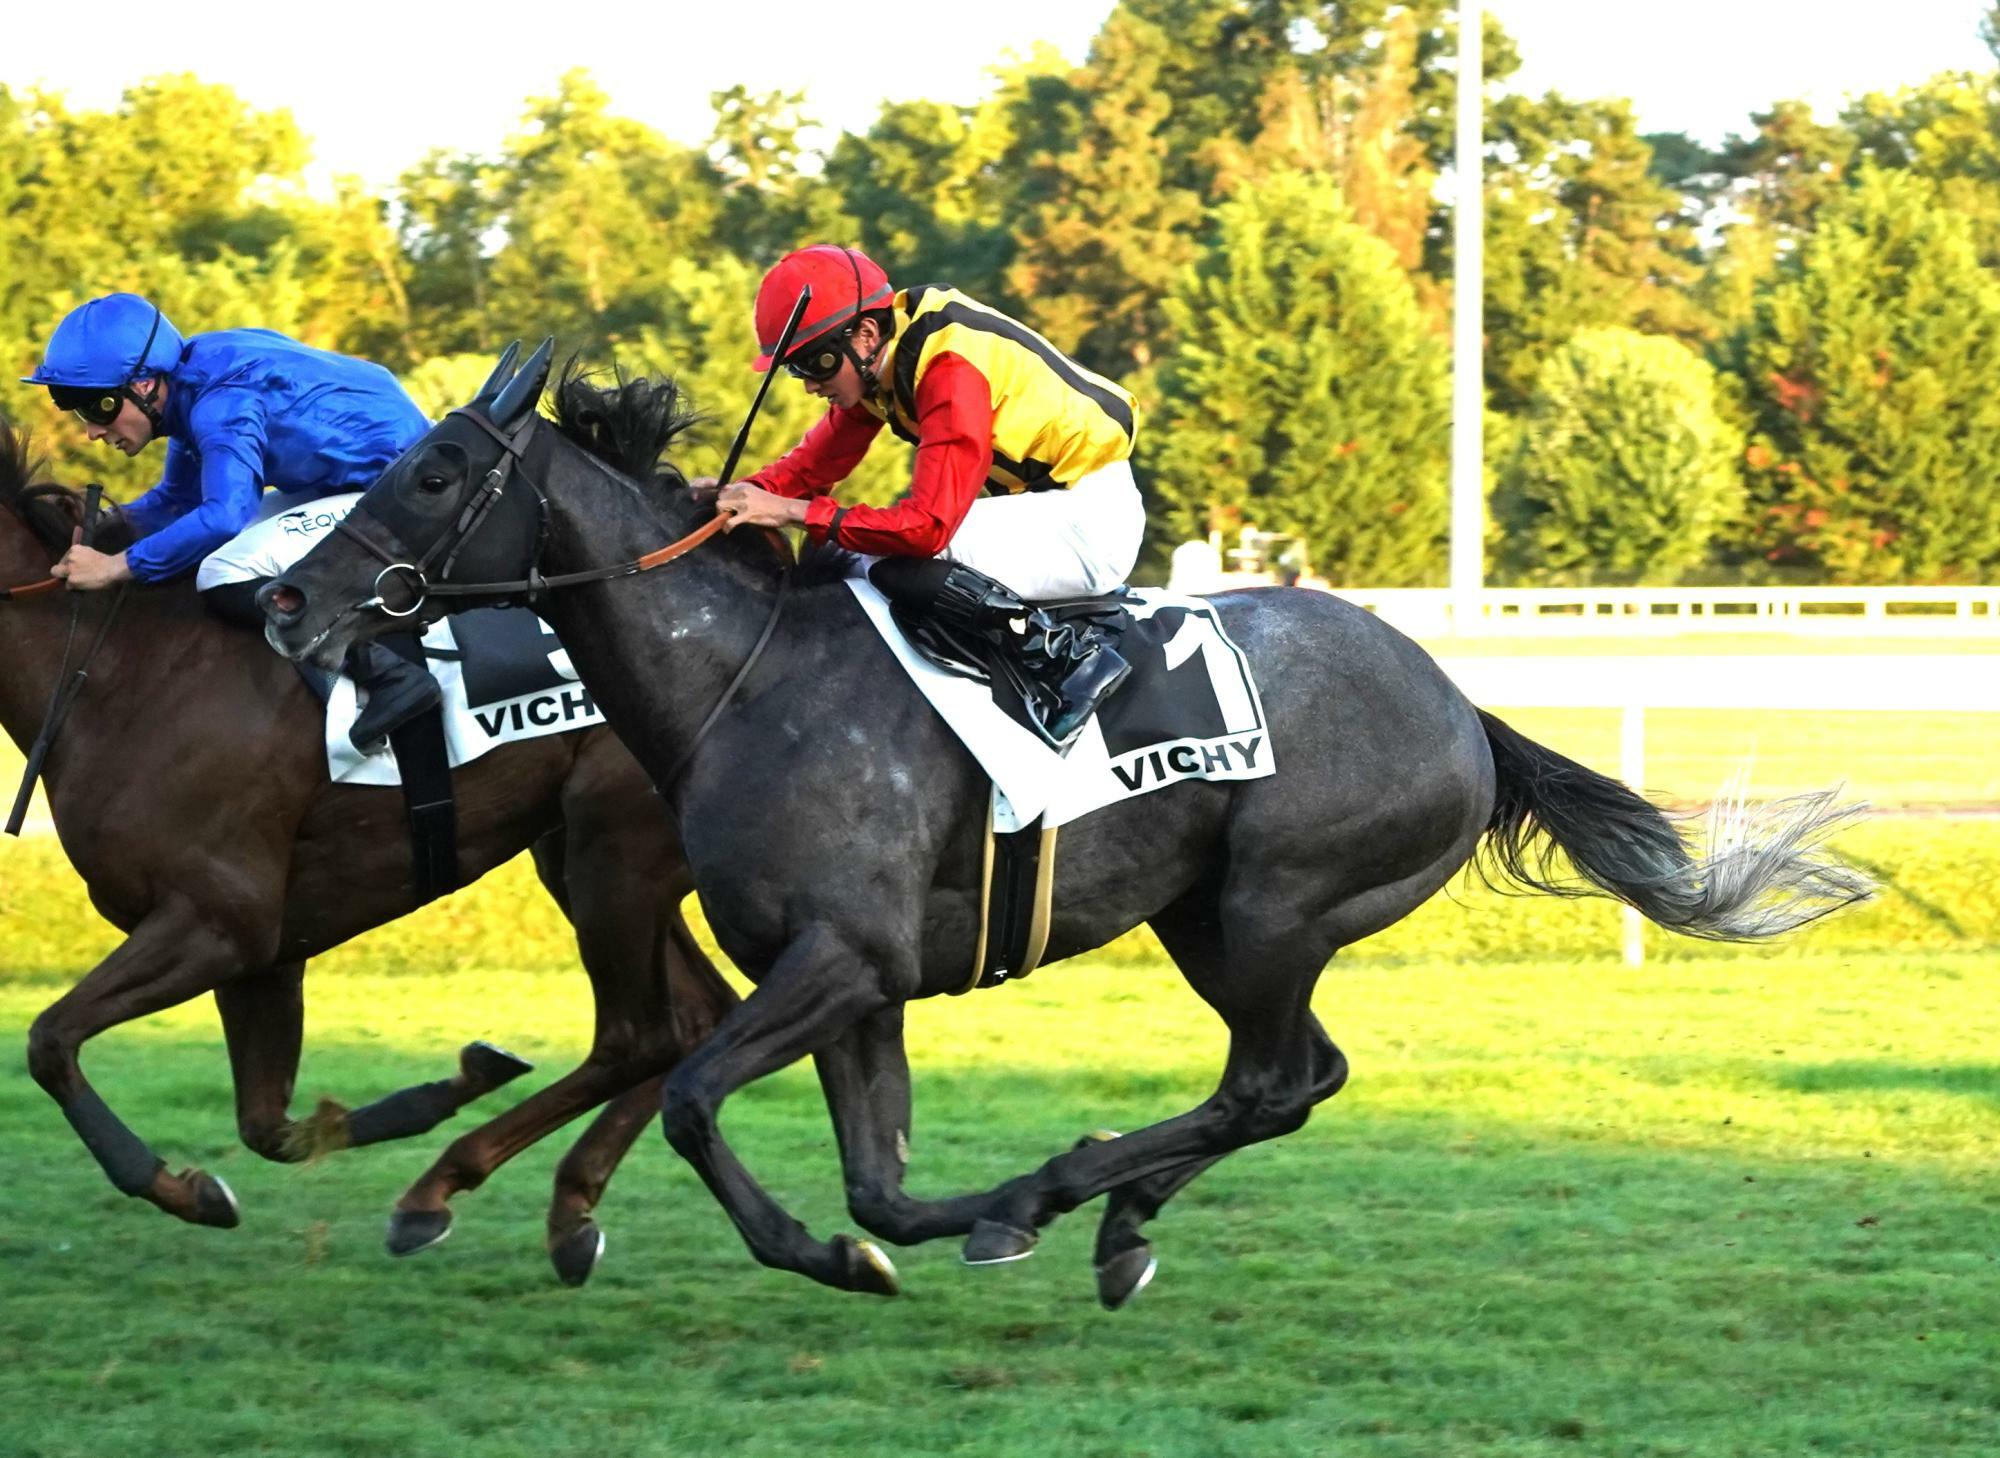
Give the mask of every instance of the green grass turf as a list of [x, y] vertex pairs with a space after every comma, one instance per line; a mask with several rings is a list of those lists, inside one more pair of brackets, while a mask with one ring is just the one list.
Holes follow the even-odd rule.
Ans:
[[[1629, 971], [1611, 962], [1361, 962], [1329, 972], [1316, 1006], [1353, 1061], [1354, 1081], [1299, 1134], [1218, 1165], [1155, 1223], [1161, 1277], [1121, 1314], [1096, 1309], [1088, 1266], [1094, 1206], [1054, 1226], [1032, 1262], [968, 1271], [947, 1245], [897, 1253], [907, 1294], [893, 1303], [835, 1293], [755, 1266], [698, 1185], [649, 1132], [606, 1199], [607, 1263], [583, 1292], [557, 1287], [538, 1248], [553, 1140], [458, 1202], [460, 1228], [444, 1247], [402, 1264], [380, 1253], [381, 1217], [444, 1134], [295, 1169], [262, 1164], [233, 1144], [221, 1038], [205, 1003], [108, 1036], [89, 1061], [104, 1093], [166, 1152], [231, 1179], [246, 1209], [239, 1231], [190, 1229], [112, 1193], [14, 1059], [0, 1064], [8, 1159], [0, 1204], [0, 1454], [92, 1458], [111, 1453], [329, 1455], [981, 1454], [1784, 1455], [1991, 1454], [2000, 1424], [2000, 1197], [1991, 1184], [2000, 1096], [1993, 950], [1915, 954], [1732, 955]], [[1134, 958], [1048, 969], [1025, 984], [912, 1011], [918, 1085], [912, 1185], [935, 1194], [1006, 1178], [1097, 1125], [1130, 1128], [1190, 1105], [1210, 1088], [1222, 1047], [1215, 1024], [1169, 969]], [[427, 980], [351, 971], [312, 985], [304, 1094], [356, 1097], [443, 1071], [466, 1035], [499, 1037], [556, 1073], [583, 1045], [588, 1014], [580, 978], [552, 971], [487, 971]], [[817, 1085], [796, 1069], [734, 1099], [725, 1124], [754, 1169], [821, 1235], [848, 1227]], [[49, 988], [0, 984], [0, 1037], [15, 1043]]]
[[[1094, 1206], [1056, 1225], [1030, 1263], [970, 1272], [947, 1246], [896, 1253], [908, 1294], [892, 1304], [841, 1295], [756, 1267], [698, 1184], [649, 1133], [607, 1198], [608, 1263], [586, 1292], [557, 1288], [539, 1252], [540, 1218], [558, 1139], [459, 1201], [460, 1229], [443, 1249], [398, 1265], [379, 1253], [382, 1216], [451, 1132], [497, 1110], [521, 1085], [425, 1139], [294, 1169], [265, 1165], [235, 1145], [222, 1040], [207, 1002], [106, 1035], [86, 1055], [101, 1090], [168, 1158], [221, 1172], [244, 1200], [246, 1225], [233, 1233], [185, 1228], [110, 1191], [14, 1054], [0, 1059], [0, 1455], [344, 1455], [973, 1454], [1786, 1455], [1988, 1454], [2000, 1447], [2000, 1199], [1990, 1183], [1999, 1120], [2000, 822], [1890, 818], [1853, 831], [1840, 846], [1883, 879], [1884, 895], [1785, 948], [1746, 953], [1650, 936], [1643, 972], [1616, 964], [1616, 908], [1459, 889], [1341, 959], [1322, 983], [1318, 1010], [1354, 1062], [1354, 1082], [1296, 1136], [1233, 1158], [1202, 1179], [1157, 1224], [1162, 1277], [1122, 1314], [1095, 1309], [1088, 1266]], [[1129, 1128], [1187, 1107], [1213, 1086], [1220, 1033], [1142, 934], [1020, 986], [915, 1009], [915, 1189], [937, 1194], [1008, 1178], [1097, 1125]], [[587, 1040], [587, 996], [561, 921], [518, 861], [476, 887], [315, 963], [299, 1107], [323, 1092], [354, 1101], [446, 1070], [466, 1037], [491, 1036], [559, 1074]], [[1994, 755], [1972, 716], [1660, 716], [1650, 721], [1651, 789], [1701, 799], [1750, 750], [1759, 792], [1845, 779], [1880, 800], [1997, 800]], [[0, 1043], [19, 1049], [32, 1016], [117, 939], [89, 910], [52, 837], [0, 845]], [[725, 1125], [758, 1173], [821, 1235], [847, 1228], [830, 1137], [810, 1072], [795, 1069], [732, 1100]], [[1516, 712], [1520, 728], [1588, 762], [1615, 762], [1615, 716]]]

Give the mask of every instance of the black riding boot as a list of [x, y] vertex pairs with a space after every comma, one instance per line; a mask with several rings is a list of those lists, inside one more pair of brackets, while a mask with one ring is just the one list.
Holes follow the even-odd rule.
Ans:
[[370, 753], [394, 731], [441, 703], [441, 688], [421, 661], [412, 661], [380, 641], [356, 643], [348, 653], [344, 671], [357, 687], [367, 692], [366, 702], [350, 730], [350, 740], [361, 752]]
[[1069, 740], [1130, 673], [1130, 666], [1096, 627], [1059, 623], [1043, 610], [1031, 606], [1004, 585], [972, 568], [936, 559], [887, 558], [870, 569], [870, 580], [892, 601], [975, 633], [999, 649], [1035, 690], [1029, 697], [1044, 736], [1059, 747]]

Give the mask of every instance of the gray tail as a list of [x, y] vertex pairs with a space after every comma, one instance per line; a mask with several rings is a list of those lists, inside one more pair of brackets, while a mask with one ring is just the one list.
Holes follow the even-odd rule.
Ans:
[[[1865, 804], [1836, 804], [1838, 790], [1817, 791], [1753, 807], [1737, 796], [1718, 801], [1711, 811], [1706, 855], [1697, 857], [1672, 819], [1630, 788], [1531, 741], [1492, 715], [1480, 711], [1497, 770], [1496, 802], [1477, 865], [1490, 884], [1503, 882], [1563, 896], [1607, 895], [1629, 904], [1660, 926], [1691, 937], [1733, 941], [1767, 939], [1873, 895], [1872, 880], [1821, 851], [1823, 841], [1865, 814]], [[1565, 854], [1575, 876], [1561, 875], [1556, 852]]]

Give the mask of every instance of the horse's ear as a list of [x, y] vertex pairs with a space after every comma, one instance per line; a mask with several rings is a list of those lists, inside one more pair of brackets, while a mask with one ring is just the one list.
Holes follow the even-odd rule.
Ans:
[[553, 338], [546, 339], [505, 387], [490, 409], [494, 424], [504, 430], [511, 430], [538, 404], [551, 368], [553, 348]]
[[510, 378], [520, 349], [520, 344], [518, 340], [510, 343], [499, 359], [493, 371], [474, 397], [474, 403], [490, 401], [497, 395]]

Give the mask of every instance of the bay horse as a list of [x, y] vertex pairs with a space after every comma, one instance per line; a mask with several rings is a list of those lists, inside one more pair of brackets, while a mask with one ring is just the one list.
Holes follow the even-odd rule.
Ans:
[[[529, 600], [568, 646], [581, 678], [676, 812], [697, 888], [720, 946], [757, 986], [665, 1082], [664, 1132], [713, 1192], [758, 1260], [843, 1289], [894, 1295], [899, 1279], [877, 1247], [845, 1235], [819, 1241], [754, 1180], [721, 1136], [717, 1111], [731, 1091], [811, 1054], [837, 1130], [850, 1214], [867, 1230], [898, 1244], [962, 1234], [971, 1264], [1021, 1258], [1050, 1220], [1108, 1191], [1094, 1252], [1099, 1299], [1120, 1306], [1155, 1269], [1145, 1222], [1194, 1177], [1232, 1150], [1294, 1130], [1346, 1081], [1347, 1061], [1309, 1009], [1316, 981], [1337, 951], [1405, 917], [1470, 862], [1523, 889], [1614, 895], [1674, 932], [1719, 939], [1765, 939], [1869, 894], [1867, 879], [1812, 849], [1848, 816], [1828, 792], [1767, 808], [1702, 857], [1651, 802], [1478, 711], [1414, 642], [1331, 593], [1279, 588], [1222, 593], [1209, 600], [1256, 672], [1279, 773], [1253, 782], [1182, 782], [1064, 826], [1046, 961], [1077, 955], [1148, 923], [1189, 983], [1226, 1023], [1230, 1043], [1217, 1090], [1194, 1109], [1118, 1138], [1083, 1142], [989, 1191], [924, 1201], [903, 1190], [911, 1111], [903, 1010], [910, 1000], [962, 989], [976, 951], [989, 781], [897, 664], [844, 584], [795, 587], [751, 533], [713, 535], [712, 506], [665, 472], [643, 481], [609, 468], [535, 413], [549, 369], [546, 343], [497, 398], [452, 412], [365, 493], [341, 528], [262, 592], [269, 637], [288, 653], [326, 665], [407, 609], [426, 621], [468, 604]], [[602, 404], [569, 378], [557, 389], [557, 418]]]
[[[174, 1172], [104, 1104], [80, 1070], [80, 1045], [110, 1027], [213, 992], [231, 1060], [239, 1135], [250, 1149], [271, 1161], [422, 1133], [527, 1067], [483, 1043], [466, 1048], [456, 1076], [400, 1091], [352, 1113], [331, 1104], [302, 1121], [289, 1112], [301, 1052], [304, 970], [309, 959], [418, 906], [401, 790], [329, 783], [320, 707], [292, 667], [254, 634], [208, 615], [187, 583], [132, 590], [46, 763], [46, 788], [59, 840], [99, 912], [127, 936], [115, 950], [32, 1023], [27, 1062], [116, 1188], [193, 1224], [230, 1227], [240, 1219], [233, 1193], [200, 1168]], [[558, 1168], [549, 1216], [548, 1251], [566, 1282], [586, 1279], [603, 1242], [591, 1213], [622, 1154], [659, 1105], [659, 1080], [737, 1001], [691, 936], [678, 909], [691, 884], [675, 830], [635, 761], [606, 728], [506, 745], [454, 773], [460, 866], [467, 883], [529, 848], [541, 880], [572, 923], [596, 1003], [595, 1041], [579, 1068], [451, 1144], [399, 1201], [388, 1244], [399, 1255], [436, 1242], [449, 1230], [451, 1195], [478, 1187], [506, 1159], [582, 1112], [619, 1095]], [[43, 580], [82, 516], [76, 493], [36, 484], [28, 441], [0, 421], [0, 587]], [[59, 592], [0, 602], [0, 726], [25, 750], [52, 695], [73, 600]], [[85, 643], [114, 594], [84, 600]], [[111, 517], [105, 549], [125, 546], [130, 530]]]

